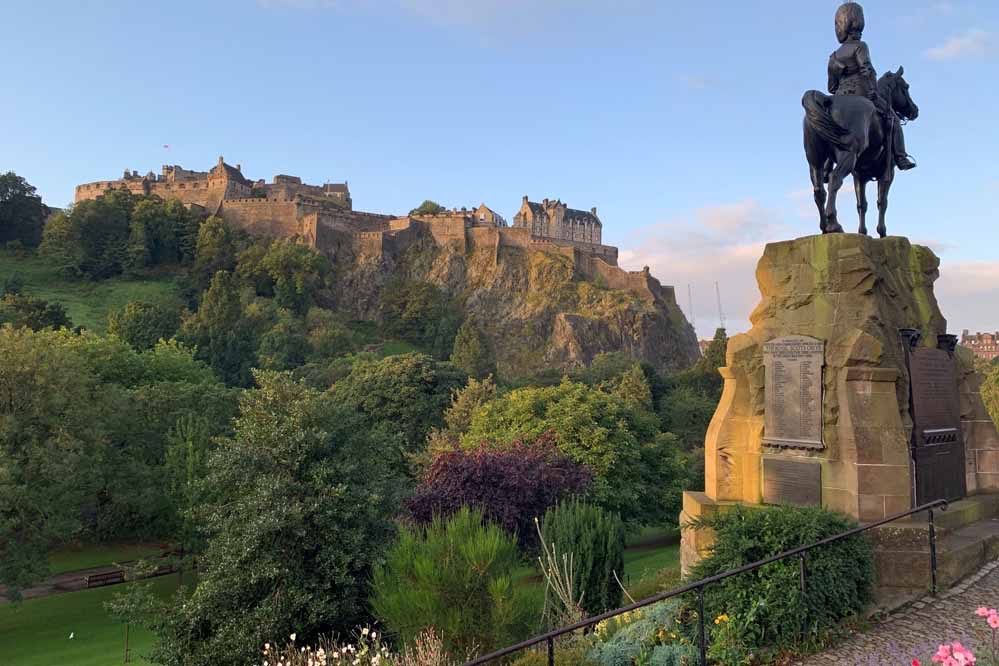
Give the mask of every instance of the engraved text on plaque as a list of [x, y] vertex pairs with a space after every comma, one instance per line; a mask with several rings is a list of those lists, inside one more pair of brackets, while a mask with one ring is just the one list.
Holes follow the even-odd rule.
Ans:
[[765, 428], [763, 441], [766, 446], [822, 449], [822, 375], [824, 342], [807, 336], [787, 336], [773, 340], [763, 345], [765, 372]]
[[764, 504], [785, 504], [797, 506], [816, 506], [821, 504], [821, 466], [816, 462], [810, 462], [764, 457], [763, 462], [764, 492]]

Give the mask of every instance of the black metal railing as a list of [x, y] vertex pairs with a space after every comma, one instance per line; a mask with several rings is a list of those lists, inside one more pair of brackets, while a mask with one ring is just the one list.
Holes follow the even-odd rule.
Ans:
[[802, 596], [806, 593], [807, 585], [806, 555], [808, 551], [850, 537], [891, 522], [925, 511], [927, 512], [931, 578], [930, 590], [934, 597], [937, 593], [937, 569], [936, 536], [934, 520], [934, 509], [947, 510], [947, 500], [936, 500], [904, 512], [897, 513], [880, 520], [866, 524], [808, 545], [799, 547], [719, 574], [695, 581], [617, 609], [584, 619], [571, 625], [559, 628], [466, 662], [463, 666], [478, 666], [547, 642], [547, 666], [555, 666], [555, 640], [565, 635], [591, 627], [607, 619], [693, 591], [697, 592], [700, 660], [701, 666], [707, 666], [707, 637], [704, 619], [704, 589], [709, 585], [731, 577], [757, 569], [766, 565], [792, 557], [799, 557], [799, 583]]

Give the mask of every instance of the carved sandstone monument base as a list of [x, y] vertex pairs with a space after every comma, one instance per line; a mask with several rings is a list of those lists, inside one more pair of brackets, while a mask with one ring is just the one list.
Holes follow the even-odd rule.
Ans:
[[[827, 234], [768, 244], [755, 272], [762, 297], [751, 316], [752, 330], [728, 340], [723, 394], [706, 435], [705, 491], [683, 494], [681, 562], [685, 571], [711, 547], [712, 534], [684, 526], [692, 520], [737, 504], [820, 504], [866, 523], [911, 508], [930, 491], [951, 499], [999, 491], [999, 436], [982, 403], [970, 353], [947, 344], [946, 325], [932, 290], [940, 262], [932, 251], [900, 237], [875, 239], [853, 234]], [[953, 371], [931, 375], [952, 378], [931, 389], [953, 398], [953, 409], [918, 410], [914, 421], [910, 400], [911, 360], [927, 357]], [[954, 470], [928, 486], [917, 484], [912, 446], [949, 439], [954, 447], [963, 447], [963, 461], [952, 455], [941, 456], [928, 470], [956, 465], [961, 484], [954, 484]], [[891, 585], [891, 564], [879, 563], [880, 585]], [[997, 504], [989, 501], [987, 513], [994, 515]]]

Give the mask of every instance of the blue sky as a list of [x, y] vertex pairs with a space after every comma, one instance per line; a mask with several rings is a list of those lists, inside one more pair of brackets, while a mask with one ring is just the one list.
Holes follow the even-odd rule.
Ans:
[[[731, 332], [748, 328], [747, 315], [758, 299], [753, 272], [764, 242], [811, 234], [817, 227], [801, 145], [801, 93], [825, 85], [826, 58], [836, 45], [831, 21], [839, 0], [752, 2], [653, 2], [645, 0], [272, 0], [117, 2], [0, 1], [0, 38], [8, 58], [0, 99], [0, 170], [13, 169], [33, 182], [50, 205], [65, 206], [78, 182], [117, 177], [125, 167], [145, 172], [167, 163], [205, 170], [222, 154], [252, 179], [290, 172], [310, 182], [348, 179], [357, 209], [399, 214], [429, 197], [449, 206], [487, 204], [511, 219], [523, 195], [558, 198], [577, 208], [599, 207], [606, 243], [620, 245], [623, 266], [636, 269], [647, 263], [665, 284], [674, 284], [685, 312], [691, 283], [698, 332], [709, 336], [717, 322], [713, 282], [719, 284]], [[999, 3], [919, 0], [867, 1], [867, 39], [878, 72], [903, 64], [921, 117], [907, 128], [908, 147], [921, 166], [895, 180], [888, 230], [934, 246], [943, 259], [938, 295], [952, 329], [999, 329], [999, 228], [994, 203], [999, 194]], [[841, 197], [841, 220], [856, 228], [851, 191]]]

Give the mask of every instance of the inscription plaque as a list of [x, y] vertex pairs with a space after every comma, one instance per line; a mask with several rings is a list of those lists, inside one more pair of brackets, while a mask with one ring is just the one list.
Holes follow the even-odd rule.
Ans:
[[797, 506], [815, 506], [821, 504], [821, 466], [817, 463], [776, 458], [763, 457], [763, 501], [767, 504], [785, 504]]
[[822, 449], [822, 372], [824, 353], [824, 342], [807, 336], [787, 336], [765, 343], [763, 347], [765, 372], [765, 426], [763, 442], [766, 446]]
[[958, 432], [960, 427], [960, 410], [956, 374], [952, 357], [944, 350], [921, 347], [913, 351], [910, 356], [911, 389], [915, 426], [921, 441], [917, 441], [917, 445], [940, 443], [932, 440], [937, 439], [946, 431]]
[[918, 504], [940, 499], [954, 500], [966, 495], [966, 479], [964, 443], [961, 435], [960, 406], [954, 359], [946, 350], [918, 347], [909, 353], [910, 386], [913, 419], [912, 452], [915, 476], [915, 495]]

